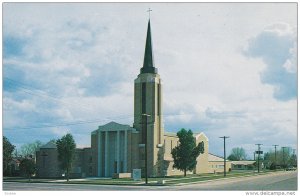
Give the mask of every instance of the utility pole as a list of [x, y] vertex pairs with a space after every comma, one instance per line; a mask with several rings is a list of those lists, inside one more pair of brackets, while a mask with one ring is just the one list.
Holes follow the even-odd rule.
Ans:
[[258, 146], [258, 152], [257, 150], [258, 158], [258, 174], [260, 171], [260, 164], [259, 159], [260, 161], [260, 156], [261, 152], [260, 147], [262, 144], [254, 144]]
[[147, 121], [147, 117], [151, 115], [146, 114], [142, 114], [142, 117], [144, 117], [144, 134], [145, 150], [145, 159], [144, 157], [145, 163], [145, 184], [148, 184], [148, 171], [147, 156], [147, 137], [148, 139], [147, 134], [147, 125], [148, 125]]
[[284, 149], [289, 147], [282, 147], [282, 157], [283, 167], [286, 168], [285, 161], [285, 153]]
[[220, 137], [218, 138], [223, 138], [224, 140], [224, 177], [226, 177], [226, 139], [230, 137], [227, 136], [222, 136], [224, 137]]
[[278, 145], [273, 145], [275, 148], [275, 171], [277, 168], [277, 150], [276, 149]]

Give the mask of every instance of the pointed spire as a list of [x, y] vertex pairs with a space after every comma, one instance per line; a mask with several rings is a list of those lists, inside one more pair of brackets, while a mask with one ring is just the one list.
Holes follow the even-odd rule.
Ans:
[[154, 66], [154, 60], [152, 50], [152, 46], [151, 33], [150, 18], [148, 22], [148, 27], [147, 34], [145, 50], [144, 59], [143, 67], [141, 68], [140, 73], [157, 73], [157, 69]]

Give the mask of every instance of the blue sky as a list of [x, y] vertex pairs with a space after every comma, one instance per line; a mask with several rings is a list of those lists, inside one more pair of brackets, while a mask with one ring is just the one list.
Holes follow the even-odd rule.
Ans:
[[222, 156], [222, 142], [220, 136], [231, 136], [227, 143], [228, 153], [232, 147], [244, 147], [251, 158], [257, 143], [263, 143], [265, 152], [271, 149], [273, 144], [295, 148], [297, 144], [297, 40], [296, 30], [297, 20], [297, 8], [295, 3], [145, 3], [41, 3], [3, 3], [3, 133], [17, 147], [37, 139], [46, 142], [52, 139], [56, 139], [69, 132], [73, 134], [79, 148], [90, 146], [90, 133], [100, 125], [112, 121], [132, 125], [133, 121], [133, 81], [137, 76], [142, 65], [148, 16], [146, 10], [151, 6], [151, 22], [155, 64], [163, 81], [163, 103], [165, 131], [175, 132], [183, 128], [191, 129], [195, 132], [203, 131], [209, 138], [210, 152]]

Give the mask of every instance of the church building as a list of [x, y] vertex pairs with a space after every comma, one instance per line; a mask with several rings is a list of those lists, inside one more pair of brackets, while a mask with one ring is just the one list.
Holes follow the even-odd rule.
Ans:
[[[148, 24], [145, 51], [143, 65], [138, 76], [134, 81], [134, 119], [133, 126], [120, 124], [113, 122], [100, 126], [91, 133], [91, 148], [75, 149], [75, 158], [71, 170], [71, 177], [85, 177], [89, 176], [98, 177], [118, 177], [125, 176], [130, 177], [134, 169], [140, 169], [143, 177], [145, 173], [145, 161], [147, 164], [147, 173], [149, 177], [177, 175], [182, 175], [183, 172], [173, 168], [173, 159], [171, 153], [172, 149], [180, 143], [176, 133], [164, 131], [163, 116], [163, 92], [162, 81], [154, 62], [152, 47], [151, 27], [149, 19]], [[50, 142], [43, 146], [36, 152], [37, 172], [37, 176], [43, 178], [63, 176], [65, 172], [59, 168], [59, 162], [57, 156], [57, 149], [54, 143]], [[209, 151], [208, 139], [203, 132], [194, 134], [194, 138], [197, 145], [202, 141], [204, 144], [204, 153], [199, 155], [194, 171], [186, 173], [208, 173], [215, 172], [220, 161], [215, 161], [214, 157], [208, 153]]]
[[[143, 65], [138, 76], [134, 81], [134, 121], [133, 126], [119, 124], [115, 122], [111, 122], [103, 126], [99, 126], [97, 130], [93, 131], [91, 135], [91, 146], [94, 160], [93, 165], [93, 172], [94, 176], [105, 177], [110, 177], [117, 174], [124, 173], [132, 173], [132, 169], [141, 169], [143, 176], [145, 171], [145, 161], [147, 161], [147, 170], [148, 176], [165, 176], [182, 174], [182, 172], [173, 168], [173, 161], [171, 151], [174, 147], [178, 145], [179, 140], [175, 133], [169, 133], [164, 131], [163, 118], [163, 104], [162, 81], [155, 66], [152, 48], [151, 27], [149, 19], [148, 24], [145, 51]], [[208, 139], [204, 133], [194, 134], [196, 144], [203, 141], [205, 150], [203, 154], [198, 156], [196, 169], [191, 173], [208, 173]], [[145, 156], [145, 147], [147, 150], [147, 156]]]

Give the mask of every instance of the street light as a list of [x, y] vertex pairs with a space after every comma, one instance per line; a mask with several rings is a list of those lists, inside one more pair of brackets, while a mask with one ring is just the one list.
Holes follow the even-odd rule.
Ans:
[[223, 138], [224, 140], [224, 177], [226, 177], [226, 149], [225, 140], [230, 137], [226, 136], [222, 136], [224, 137], [220, 137], [218, 138]]
[[143, 137], [145, 144], [145, 159], [144, 157], [145, 163], [145, 184], [148, 184], [148, 174], [147, 167], [148, 169], [147, 164], [147, 117], [151, 117], [150, 116], [149, 114], [142, 114], [142, 117], [144, 117], [144, 139]]

